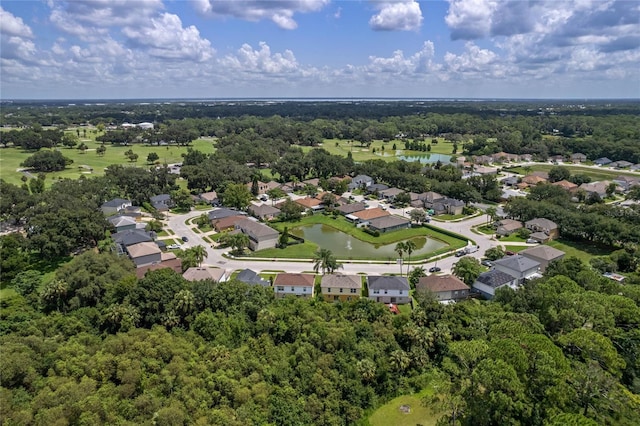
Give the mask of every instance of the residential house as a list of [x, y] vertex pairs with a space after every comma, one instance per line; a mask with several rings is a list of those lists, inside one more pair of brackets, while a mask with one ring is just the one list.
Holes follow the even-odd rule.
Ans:
[[478, 166], [474, 168], [472, 175], [496, 175], [498, 172], [498, 168], [496, 167], [480, 166]]
[[525, 279], [529, 279], [534, 277], [539, 276], [540, 264], [539, 262], [527, 257], [518, 254], [511, 256], [506, 256], [503, 258], [493, 262], [493, 268], [508, 274], [517, 279], [519, 284], [523, 283]]
[[516, 220], [510, 219], [502, 219], [496, 223], [496, 234], [502, 236], [507, 236], [515, 232], [523, 227], [522, 222]]
[[595, 165], [604, 166], [608, 165], [613, 162], [612, 161], [606, 157], [602, 157], [595, 160], [594, 159], [594, 163]]
[[473, 290], [490, 300], [494, 297], [497, 289], [507, 286], [515, 290], [518, 288], [518, 279], [509, 274], [496, 269], [489, 270], [491, 271], [480, 274], [472, 286]]
[[359, 211], [365, 210], [367, 205], [365, 203], [361, 202], [355, 202], [357, 203], [346, 204], [340, 205], [337, 209], [340, 213], [344, 215], [348, 215]]
[[410, 287], [406, 277], [388, 276], [367, 276], [367, 282], [369, 297], [373, 301], [385, 303], [404, 304], [410, 303], [411, 299], [410, 294]]
[[254, 271], [250, 269], [245, 269], [240, 271], [236, 277], [236, 279], [244, 283], [251, 285], [257, 285], [265, 287], [269, 287], [271, 286], [270, 282], [266, 280], [261, 277]]
[[519, 182], [519, 178], [516, 176], [511, 176], [506, 178], [501, 181], [503, 185], [510, 186], [516, 186]]
[[390, 215], [376, 218], [369, 220], [369, 229], [382, 233], [389, 232], [401, 229], [408, 229], [411, 225], [411, 221], [407, 219], [398, 216]]
[[216, 191], [210, 191], [212, 192], [207, 192], [199, 194], [199, 199], [202, 201], [207, 203], [213, 206], [215, 206], [219, 205], [219, 199]]
[[639, 171], [640, 169], [640, 163], [636, 163], [638, 164], [634, 164], [630, 166], [630, 170], [633, 171]]
[[599, 181], [595, 182], [585, 183], [581, 184], [579, 188], [583, 190], [589, 197], [593, 194], [597, 194], [601, 199], [607, 197], [607, 189], [611, 181]]
[[226, 270], [218, 268], [204, 267], [191, 267], [182, 274], [184, 278], [188, 281], [198, 281], [210, 279], [216, 282], [223, 282], [228, 279], [227, 275]]
[[548, 160], [551, 162], [556, 163], [560, 163], [564, 162], [565, 158], [563, 155], [552, 155], [554, 156], [550, 156]]
[[372, 177], [365, 175], [358, 175], [354, 177], [348, 185], [348, 190], [352, 191], [356, 189], [364, 189], [375, 183]]
[[129, 206], [132, 206], [132, 202], [129, 200], [120, 198], [116, 198], [106, 202], [101, 205], [101, 209], [104, 215], [111, 215], [119, 213], [122, 210]]
[[208, 217], [211, 222], [212, 226], [215, 226], [215, 223], [219, 220], [227, 217], [240, 215], [241, 216], [246, 215], [246, 213], [234, 209], [224, 208], [218, 208], [213, 210], [208, 213]]
[[141, 229], [131, 229], [112, 234], [111, 236], [114, 241], [116, 245], [117, 252], [119, 255], [122, 254], [127, 253], [126, 247], [143, 242], [153, 242], [153, 237], [147, 232]]
[[365, 222], [369, 222], [370, 220], [386, 216], [390, 216], [389, 212], [378, 207], [362, 210], [346, 216], [348, 220], [349, 219], [361, 223]]
[[372, 184], [366, 187], [365, 189], [367, 193], [372, 194], [377, 194], [381, 192], [390, 188], [387, 185], [380, 183], [377, 184]]
[[494, 158], [492, 156], [484, 155], [479, 155], [481, 156], [476, 156], [472, 157], [473, 164], [474, 163], [479, 165], [486, 164], [490, 164], [494, 162]]
[[275, 296], [277, 298], [283, 298], [290, 295], [305, 298], [312, 298], [314, 295], [314, 287], [315, 275], [311, 274], [297, 273], [281, 273], [276, 276], [273, 283]]
[[126, 249], [130, 257], [136, 266], [136, 276], [139, 278], [143, 277], [147, 271], [159, 269], [169, 268], [180, 274], [183, 266], [181, 260], [173, 253], [163, 253], [155, 243], [151, 242], [142, 242], [137, 244], [129, 245]]
[[441, 302], [456, 301], [463, 300], [468, 297], [470, 288], [456, 276], [450, 275], [438, 275], [432, 274], [428, 276], [421, 277], [416, 285], [416, 291], [427, 291], [433, 294], [436, 299]]
[[251, 219], [246, 218], [235, 223], [235, 228], [249, 237], [249, 248], [254, 251], [261, 250], [267, 248], [275, 248], [279, 237], [279, 233], [268, 226]]
[[396, 196], [405, 192], [405, 191], [402, 190], [397, 188], [389, 188], [378, 192], [379, 193], [379, 197], [386, 200], [390, 202], [394, 201]]
[[172, 206], [173, 208], [173, 203], [170, 194], [160, 194], [149, 198], [152, 205], [156, 210], [161, 212], [164, 211], [168, 211]]
[[114, 216], [107, 217], [107, 221], [115, 228], [115, 232], [119, 232], [136, 229], [137, 223], [135, 219], [131, 217], [127, 216], [119, 215]]
[[552, 183], [552, 185], [560, 187], [565, 190], [569, 192], [572, 192], [578, 189], [578, 185], [569, 181], [565, 180], [563, 180], [556, 182]]
[[534, 186], [542, 183], [546, 183], [547, 179], [540, 176], [532, 175], [528, 175], [521, 179], [523, 180], [520, 182], [529, 186]]
[[534, 233], [539, 232], [545, 233], [551, 241], [559, 236], [559, 230], [558, 225], [554, 222], [548, 219], [544, 218], [536, 218], [525, 222], [525, 227]]
[[547, 245], [537, 245], [539, 246], [532, 247], [519, 252], [519, 254], [523, 256], [533, 260], [539, 263], [540, 272], [544, 272], [549, 264], [554, 261], [560, 260], [565, 257], [565, 252], [559, 250]]
[[253, 204], [249, 206], [248, 210], [251, 215], [263, 221], [268, 221], [273, 219], [277, 217], [281, 213], [280, 209], [265, 204], [261, 205], [255, 205]]
[[362, 289], [362, 277], [358, 275], [330, 274], [322, 276], [321, 283], [321, 291], [325, 301], [348, 301], [360, 298]]
[[574, 163], [583, 163], [587, 161], [587, 157], [585, 154], [581, 153], [574, 153], [570, 155], [570, 160]]
[[[266, 193], [269, 189], [269, 185], [266, 183], [259, 181], [257, 181], [257, 187], [258, 193], [255, 195], [261, 195]], [[253, 187], [253, 182], [250, 182], [246, 184], [246, 185], [250, 192], [252, 191]]]
[[537, 176], [542, 178], [546, 181], [548, 181], [549, 177], [548, 172], [542, 171], [535, 171], [531, 173], [530, 176]]
[[316, 198], [308, 197], [303, 198], [299, 198], [292, 201], [304, 208], [306, 210], [312, 210], [314, 213], [318, 211], [324, 210], [324, 206], [321, 201]]
[[246, 216], [242, 215], [235, 215], [233, 216], [227, 216], [222, 218], [215, 221], [213, 225], [214, 229], [218, 232], [222, 232], [234, 229], [237, 222], [246, 219]]
[[628, 168], [634, 164], [630, 162], [625, 160], [618, 160], [620, 161], [613, 162], [609, 164], [609, 167], [612, 167], [617, 169], [621, 169]]
[[519, 156], [516, 154], [512, 154], [504, 152], [499, 152], [492, 155], [493, 161], [494, 162], [515, 162], [519, 161]]
[[633, 186], [640, 185], [640, 179], [636, 177], [621, 175], [612, 180], [614, 183], [621, 188], [621, 190], [625, 192], [631, 189]]
[[316, 187], [320, 186], [319, 185], [319, 178], [311, 178], [313, 179], [309, 179], [302, 181], [303, 186], [304, 185], [310, 185]]
[[142, 212], [140, 207], [139, 206], [135, 206], [131, 205], [133, 206], [128, 206], [123, 209], [125, 210], [121, 210], [120, 213], [121, 215], [126, 216], [133, 218], [136, 222], [140, 222], [142, 217]]
[[454, 199], [448, 197], [444, 197], [431, 202], [425, 201], [425, 208], [432, 210], [435, 215], [444, 214], [457, 215], [462, 214], [465, 204], [463, 201]]

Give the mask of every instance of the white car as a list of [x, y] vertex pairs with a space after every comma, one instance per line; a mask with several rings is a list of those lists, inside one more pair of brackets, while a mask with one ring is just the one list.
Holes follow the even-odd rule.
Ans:
[[180, 249], [181, 246], [178, 244], [172, 244], [166, 247], [169, 249]]

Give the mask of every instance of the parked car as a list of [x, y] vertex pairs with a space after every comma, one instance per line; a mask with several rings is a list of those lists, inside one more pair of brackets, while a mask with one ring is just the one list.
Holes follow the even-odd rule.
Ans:
[[539, 242], [538, 240], [532, 239], [530, 238], [526, 240], [526, 243], [533, 244], [538, 244]]
[[187, 242], [189, 241], [188, 237], [184, 236], [182, 236], [181, 239], [183, 242]]
[[484, 266], [489, 267], [493, 266], [493, 262], [487, 259], [486, 259], [481, 262], [481, 264]]
[[441, 270], [441, 268], [436, 266], [432, 267], [429, 270], [430, 273], [440, 272]]
[[466, 254], [464, 250], [461, 250], [455, 253], [456, 258], [457, 257], [462, 257], [466, 255], [464, 254]]
[[169, 249], [179, 249], [181, 246], [178, 244], [172, 244], [166, 247]]
[[516, 254], [515, 252], [508, 250], [504, 252], [506, 253], [505, 254], [509, 256], [512, 256]]

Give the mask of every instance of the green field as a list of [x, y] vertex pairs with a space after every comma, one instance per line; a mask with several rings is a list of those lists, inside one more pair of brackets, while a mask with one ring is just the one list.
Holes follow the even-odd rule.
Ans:
[[[563, 165], [561, 166], [568, 168], [572, 175], [581, 174], [589, 176], [593, 181], [610, 180], [621, 175], [640, 177], [640, 173], [620, 170], [613, 170], [587, 167], [576, 165]], [[552, 168], [557, 166], [551, 164], [534, 164], [530, 166], [531, 172], [540, 171], [548, 172]], [[503, 170], [510, 172], [525, 175], [524, 167], [518, 166], [519, 167], [508, 168]]]
[[588, 264], [590, 259], [596, 256], [605, 256], [610, 254], [613, 250], [612, 248], [585, 242], [576, 242], [564, 240], [555, 240], [546, 244], [566, 253], [565, 258], [573, 256], [578, 258]]
[[[394, 399], [377, 409], [368, 419], [369, 426], [414, 426], [418, 425], [427, 426], [434, 426], [440, 416], [429, 408], [422, 405], [421, 398], [429, 394], [433, 391], [429, 389], [418, 394], [401, 396]], [[410, 413], [404, 413], [399, 408], [404, 405], [408, 405], [410, 409]]]
[[[113, 164], [121, 164], [128, 167], [149, 167], [146, 161], [147, 155], [151, 152], [157, 153], [161, 163], [174, 163], [182, 161], [182, 154], [187, 152], [187, 147], [169, 146], [153, 146], [143, 145], [117, 146], [107, 145], [106, 153], [102, 156], [96, 155], [96, 148], [101, 145], [93, 139], [79, 139], [90, 147], [84, 154], [79, 149], [62, 147], [58, 148], [64, 156], [73, 160], [73, 164], [68, 167], [63, 171], [48, 173], [46, 182], [48, 186], [57, 179], [66, 178], [76, 179], [82, 176], [102, 176], [106, 167]], [[22, 184], [21, 178], [23, 174], [17, 170], [22, 162], [34, 152], [12, 147], [0, 148], [0, 177], [6, 181], [18, 185]], [[198, 139], [190, 147], [208, 154], [215, 151], [211, 140]], [[123, 153], [131, 149], [139, 156], [137, 163], [130, 162]]]

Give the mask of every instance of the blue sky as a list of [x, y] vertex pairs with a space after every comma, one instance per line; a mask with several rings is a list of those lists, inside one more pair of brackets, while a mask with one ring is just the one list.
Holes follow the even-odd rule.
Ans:
[[399, 97], [530, 98], [640, 98], [640, 1], [594, 0], [562, 1], [447, 0], [437, 1], [398, 0], [390, 1], [284, 0], [57, 0], [19, 1], [3, 0], [0, 6], [0, 97], [4, 99], [181, 98], [250, 97]]

